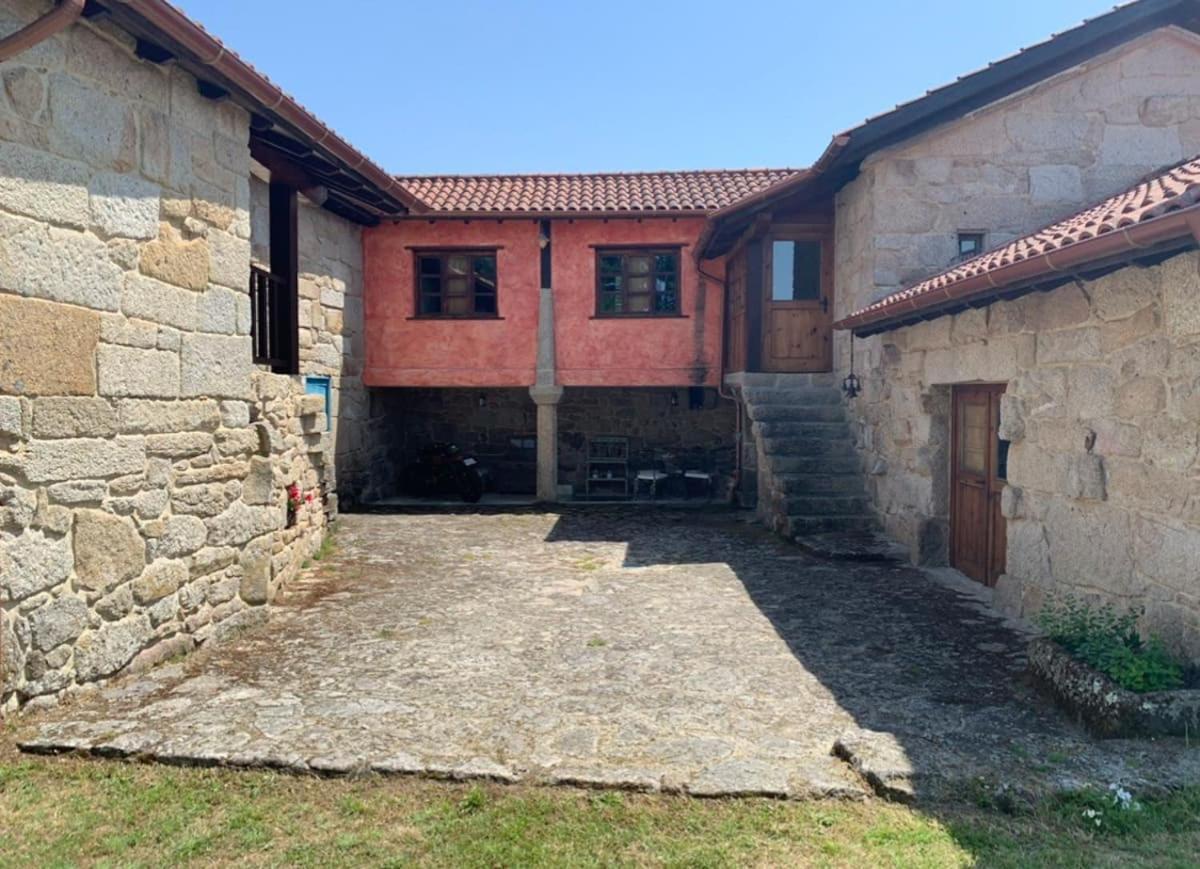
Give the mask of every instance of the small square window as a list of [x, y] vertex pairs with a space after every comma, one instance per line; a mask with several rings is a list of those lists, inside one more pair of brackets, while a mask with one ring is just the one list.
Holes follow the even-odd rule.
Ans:
[[958, 253], [958, 260], [964, 260], [976, 256], [984, 251], [985, 234], [980, 232], [959, 232], [957, 237]]

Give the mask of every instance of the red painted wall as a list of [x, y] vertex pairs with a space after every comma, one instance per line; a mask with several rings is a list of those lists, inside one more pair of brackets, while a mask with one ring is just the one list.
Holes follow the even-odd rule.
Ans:
[[[540, 277], [537, 221], [531, 220], [406, 220], [369, 229], [364, 234], [366, 361], [364, 379], [369, 386], [529, 386], [535, 382], [538, 302]], [[719, 384], [723, 285], [708, 278], [702, 285], [691, 253], [704, 221], [697, 219], [596, 220], [554, 221], [552, 255], [559, 383], [571, 386], [675, 386]], [[666, 318], [595, 318], [595, 247], [638, 244], [683, 245], [681, 316]], [[496, 246], [499, 320], [414, 319], [414, 247]], [[704, 270], [721, 277], [721, 263], [707, 262]]]

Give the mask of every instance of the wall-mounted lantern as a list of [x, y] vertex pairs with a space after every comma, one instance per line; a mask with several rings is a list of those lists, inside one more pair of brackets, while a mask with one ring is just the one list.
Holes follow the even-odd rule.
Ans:
[[861, 382], [854, 371], [854, 336], [851, 332], [850, 341], [850, 370], [847, 376], [843, 381], [842, 388], [843, 392], [848, 399], [852, 399], [858, 396], [862, 392]]

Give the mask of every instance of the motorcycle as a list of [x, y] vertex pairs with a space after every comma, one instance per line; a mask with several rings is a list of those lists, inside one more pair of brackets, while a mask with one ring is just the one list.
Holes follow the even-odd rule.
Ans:
[[405, 467], [402, 473], [401, 486], [405, 492], [420, 497], [427, 497], [456, 493], [467, 503], [476, 503], [481, 499], [484, 489], [484, 477], [475, 458], [464, 454], [456, 445], [448, 443], [433, 443], [421, 448], [416, 460]]

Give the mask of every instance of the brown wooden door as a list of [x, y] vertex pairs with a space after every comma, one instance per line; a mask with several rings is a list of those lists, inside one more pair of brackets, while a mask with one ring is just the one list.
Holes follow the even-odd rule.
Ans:
[[763, 292], [762, 369], [769, 372], [819, 372], [832, 370], [832, 344], [831, 340], [833, 245], [829, 235], [802, 234], [772, 235], [763, 246], [764, 268]]
[[1006, 527], [999, 503], [1007, 474], [1008, 443], [999, 439], [1000, 397], [1005, 389], [1004, 384], [954, 386], [953, 395], [953, 424], [951, 522], [951, 564], [968, 576], [991, 587], [1005, 570], [1006, 556]]

